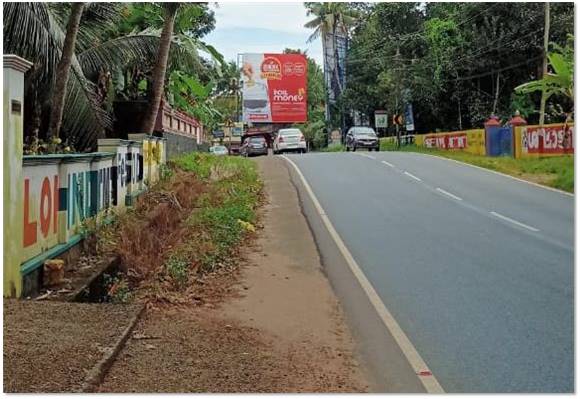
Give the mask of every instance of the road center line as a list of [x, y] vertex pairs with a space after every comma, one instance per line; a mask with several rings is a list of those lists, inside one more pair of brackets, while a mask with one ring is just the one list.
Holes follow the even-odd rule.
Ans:
[[517, 221], [506, 216], [505, 216], [493, 211], [490, 211], [490, 215], [491, 214], [501, 219], [509, 222], [516, 225], [527, 229], [534, 232], [538, 232], [540, 230], [538, 229], [530, 226], [523, 223]]
[[452, 198], [459, 201], [462, 201], [462, 198], [459, 197], [442, 189], [438, 187], [437, 186], [436, 190], [443, 194]]
[[372, 159], [373, 159], [374, 161], [375, 157], [365, 154], [359, 154], [362, 156], [367, 158]]
[[405, 174], [410, 177], [416, 180], [417, 181], [423, 181], [420, 178], [406, 171], [404, 171], [404, 175]]
[[386, 161], [382, 161], [380, 162], [390, 167], [394, 168], [394, 165]]
[[387, 329], [391, 334], [399, 346], [402, 352], [415, 372], [428, 393], [445, 393], [435, 376], [431, 372], [427, 365], [386, 306], [382, 301], [372, 285], [363, 272], [344, 243], [324, 210], [318, 200], [302, 172], [294, 162], [286, 156], [282, 155], [283, 158], [293, 166], [324, 224], [347, 263], [353, 274], [356, 278]]

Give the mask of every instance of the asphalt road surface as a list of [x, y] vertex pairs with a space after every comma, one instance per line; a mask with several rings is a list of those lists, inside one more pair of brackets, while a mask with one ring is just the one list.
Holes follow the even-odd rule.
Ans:
[[574, 197], [465, 165], [421, 154], [388, 152], [362, 152], [358, 153], [325, 153], [288, 156], [300, 169], [338, 233], [371, 284], [446, 392], [574, 392]]

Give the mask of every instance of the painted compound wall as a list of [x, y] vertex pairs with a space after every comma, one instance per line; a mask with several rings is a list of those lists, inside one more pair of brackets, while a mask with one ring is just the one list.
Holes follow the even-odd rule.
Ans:
[[[165, 159], [162, 155], [164, 139], [147, 136], [143, 136], [146, 146], [160, 155], [155, 158], [150, 156], [153, 167], [144, 172], [143, 163], [143, 142], [114, 139], [99, 140], [99, 152], [84, 154], [62, 154], [31, 156], [25, 156], [19, 165], [13, 165], [19, 170], [22, 177], [19, 184], [22, 188], [20, 199], [9, 201], [5, 195], [5, 213], [17, 215], [21, 233], [5, 245], [5, 252], [10, 253], [13, 258], [12, 267], [18, 270], [9, 275], [14, 286], [21, 286], [22, 277], [42, 266], [45, 260], [55, 256], [78, 242], [82, 234], [83, 222], [88, 218], [95, 217], [99, 223], [109, 210], [122, 210], [126, 205], [134, 202], [134, 198], [151, 184], [159, 180], [159, 165], [165, 163]], [[18, 296], [20, 292], [17, 288], [11, 292], [5, 288], [4, 296]], [[5, 262], [5, 278], [7, 277]]]
[[415, 136], [415, 142], [417, 146], [422, 146], [428, 148], [434, 148], [446, 150], [460, 150], [479, 155], [485, 155], [485, 133], [483, 129], [474, 129], [465, 131], [453, 132], [435, 133]]
[[160, 166], [166, 163], [166, 139], [141, 134], [131, 135], [130, 140], [109, 139], [99, 140], [99, 152], [83, 154], [59, 154], [32, 156], [23, 156], [23, 146], [24, 74], [33, 64], [15, 55], [4, 55], [3, 106], [3, 175], [4, 249], [3, 258], [4, 296], [20, 297], [23, 287], [23, 276], [43, 266], [45, 260], [55, 257], [80, 241], [84, 219], [94, 217], [98, 224], [106, 215], [108, 210], [118, 210], [133, 202], [134, 197], [159, 179]]
[[574, 124], [551, 124], [543, 126], [522, 126], [516, 127], [514, 131], [515, 149], [515, 157], [520, 158], [552, 156], [560, 156], [574, 153]]

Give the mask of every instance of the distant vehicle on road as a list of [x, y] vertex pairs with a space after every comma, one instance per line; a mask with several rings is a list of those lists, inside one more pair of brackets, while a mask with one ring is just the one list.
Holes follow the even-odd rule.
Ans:
[[242, 144], [240, 151], [240, 155], [247, 157], [254, 155], [268, 155], [268, 146], [265, 138], [261, 136], [256, 137], [250, 137], [245, 140]]
[[286, 129], [280, 129], [274, 140], [273, 145], [273, 150], [274, 154], [278, 154], [284, 152], [290, 152], [290, 151], [303, 153], [307, 153], [307, 148], [305, 138], [303, 134], [299, 129], [295, 128], [288, 128]]
[[229, 153], [228, 149], [225, 146], [219, 145], [215, 146], [213, 146], [209, 148], [209, 151], [211, 154], [219, 156], [228, 155]]
[[360, 148], [366, 148], [370, 151], [374, 150], [379, 151], [380, 147], [380, 143], [378, 137], [375, 132], [371, 127], [356, 126], [350, 128], [347, 133], [346, 138], [346, 151], [355, 151]]

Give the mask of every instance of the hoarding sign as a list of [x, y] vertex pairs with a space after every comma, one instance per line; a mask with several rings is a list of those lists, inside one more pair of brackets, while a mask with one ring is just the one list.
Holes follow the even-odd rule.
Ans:
[[220, 129], [213, 131], [213, 137], [216, 138], [223, 138], [224, 136], [224, 131]]
[[307, 122], [307, 61], [305, 56], [300, 54], [243, 54], [242, 59], [243, 63], [242, 70], [243, 83], [242, 96], [243, 120], [247, 122], [284, 123]]
[[405, 118], [406, 130], [409, 131], [414, 131], [415, 129], [414, 123], [413, 112], [412, 104], [409, 102], [406, 106], [405, 111]]
[[376, 111], [375, 112], [375, 127], [378, 128], [387, 128], [388, 126], [388, 115], [386, 111], [382, 111], [378, 110]]

